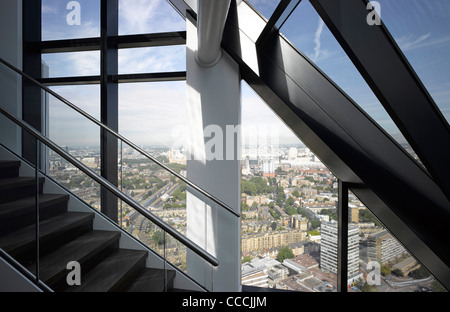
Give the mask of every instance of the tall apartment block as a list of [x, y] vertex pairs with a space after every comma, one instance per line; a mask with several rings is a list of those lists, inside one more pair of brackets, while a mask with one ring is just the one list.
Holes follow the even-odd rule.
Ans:
[[[331, 222], [325, 223], [325, 222], [321, 224], [321, 238], [320, 261], [320, 265], [321, 269], [337, 274], [337, 263], [338, 241], [338, 230], [336, 222]], [[350, 224], [348, 232], [348, 278], [350, 279], [359, 274], [359, 230], [357, 226]]]

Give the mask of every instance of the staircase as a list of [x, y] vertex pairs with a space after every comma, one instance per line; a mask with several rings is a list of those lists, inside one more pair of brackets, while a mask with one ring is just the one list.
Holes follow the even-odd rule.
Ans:
[[[69, 211], [68, 204], [70, 196], [66, 194], [47, 194], [43, 192], [43, 186], [47, 179], [41, 178], [39, 182], [40, 193], [39, 200], [39, 251], [40, 255], [39, 266], [39, 278], [54, 291], [63, 292], [111, 292], [116, 291], [145, 292], [176, 291], [173, 287], [175, 271], [149, 268], [145, 267], [148, 251], [144, 250], [126, 249], [119, 247], [120, 231], [107, 231], [94, 228], [95, 212], [89, 212]], [[0, 160], [0, 247], [26, 268], [34, 274], [36, 270], [36, 243], [35, 178], [19, 176], [20, 161]], [[65, 268], [70, 261], [77, 261], [81, 268], [81, 285], [69, 286], [66, 280], [67, 276], [72, 270]], [[163, 287], [166, 280], [167, 288]]]

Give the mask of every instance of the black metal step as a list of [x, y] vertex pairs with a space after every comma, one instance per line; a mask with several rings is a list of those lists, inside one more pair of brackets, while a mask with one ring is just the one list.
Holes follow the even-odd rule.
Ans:
[[104, 292], [123, 291], [144, 268], [147, 256], [147, 251], [124, 249], [119, 249], [106, 258], [86, 274], [82, 272], [81, 281], [81, 285], [68, 286], [65, 291], [72, 292]]
[[[0, 204], [0, 235], [20, 229], [34, 223], [36, 216], [36, 196], [32, 196], [21, 199]], [[53, 194], [39, 194], [39, 211], [40, 221], [51, 217], [63, 212], [67, 211], [67, 204], [69, 199], [69, 195]]]
[[[118, 249], [120, 236], [120, 232], [112, 231], [106, 231], [94, 230], [78, 237], [50, 253], [40, 259], [39, 264], [39, 276], [41, 280], [55, 291], [62, 290], [68, 286], [66, 279], [69, 272], [66, 268], [68, 263], [72, 261], [77, 261], [80, 265], [82, 272], [88, 272], [109, 254]], [[35, 275], [36, 267], [35, 262], [27, 266], [26, 268]]]
[[[64, 212], [48, 219], [40, 221], [39, 237], [40, 255], [43, 256], [49, 252], [63, 245], [78, 236], [92, 230], [94, 215], [93, 213], [75, 212]], [[0, 248], [7, 252], [19, 262], [24, 263], [31, 261], [35, 258], [36, 249], [36, 227], [34, 224], [13, 232], [0, 236]]]
[[0, 160], [0, 179], [3, 178], [8, 178], [15, 177], [19, 176], [19, 168], [22, 162], [18, 161], [14, 161]]
[[[39, 180], [39, 276], [41, 280], [55, 291], [82, 292], [109, 292], [113, 291], [148, 292], [177, 291], [173, 286], [173, 282], [176, 272], [172, 270], [151, 269], [145, 267], [148, 251], [142, 250], [120, 249], [119, 242], [121, 233], [116, 231], [93, 230], [94, 213], [68, 211], [68, 203], [70, 196], [65, 194], [43, 194], [43, 185], [46, 179], [42, 176]], [[35, 224], [36, 216], [36, 179], [32, 177], [19, 177], [20, 161], [0, 161], [0, 247], [34, 274], [36, 270], [36, 228]], [[66, 280], [67, 276], [70, 272], [67, 268], [67, 264], [72, 261], [77, 261], [81, 268], [81, 286], [69, 286]]]
[[[10, 178], [4, 178], [0, 179], [0, 204], [11, 201], [13, 201], [27, 197], [34, 196], [36, 193], [36, 181], [34, 177], [12, 177]], [[42, 194], [42, 189], [45, 178], [41, 177], [39, 180], [40, 188], [39, 190]]]
[[[166, 270], [160, 269], [146, 268], [140, 272], [138, 276], [133, 282], [126, 290], [128, 292], [156, 292], [171, 291], [173, 288], [173, 282], [176, 272], [173, 270]], [[166, 283], [167, 287], [164, 287]]]

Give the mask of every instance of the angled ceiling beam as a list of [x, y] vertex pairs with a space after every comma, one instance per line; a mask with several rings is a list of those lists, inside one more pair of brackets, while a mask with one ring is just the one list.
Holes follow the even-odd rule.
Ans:
[[366, 20], [369, 13], [367, 6], [367, 0], [309, 0], [378, 98], [397, 126], [448, 199], [450, 200], [450, 180], [448, 176], [450, 169], [450, 127], [446, 120], [408, 61], [383, 23], [371, 25]]
[[198, 43], [198, 47], [196, 53], [197, 62], [201, 65], [207, 67], [214, 66], [219, 60], [221, 56], [221, 44], [223, 32], [229, 9], [231, 0], [222, 0], [218, 1], [204, 0], [198, 0], [197, 5], [197, 21]]

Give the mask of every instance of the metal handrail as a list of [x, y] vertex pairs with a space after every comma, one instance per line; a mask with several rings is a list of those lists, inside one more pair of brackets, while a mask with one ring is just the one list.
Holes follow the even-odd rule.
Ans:
[[36, 281], [36, 280], [32, 273], [29, 271], [18, 262], [6, 252], [1, 248], [0, 249], [0, 257], [15, 269], [21, 274], [28, 278], [28, 280], [32, 282], [33, 284], [34, 285], [44, 292], [53, 292], [53, 290], [40, 280]]
[[0, 62], [14, 71], [20, 75], [24, 77], [61, 101], [65, 104], [79, 113], [103, 129], [107, 131], [117, 138], [124, 142], [158, 165], [165, 170], [169, 172], [184, 182], [193, 189], [214, 202], [235, 216], [240, 218], [240, 214], [227, 205], [217, 198], [205, 191], [201, 188], [190, 181], [172, 169], [166, 166], [160, 162], [155, 158], [137, 146], [135, 144], [116, 132], [93, 117], [70, 102], [35, 79], [31, 77], [22, 71], [6, 61], [2, 58], [0, 58]]
[[217, 267], [219, 263], [218, 260], [195, 243], [170, 226], [158, 217], [144, 208], [130, 197], [122, 192], [113, 184], [90, 169], [49, 139], [44, 136], [35, 129], [0, 106], [0, 112], [13, 122], [20, 126], [36, 138], [55, 151], [69, 162], [87, 175], [130, 206], [151, 221], [178, 240], [201, 257], [212, 265]]

